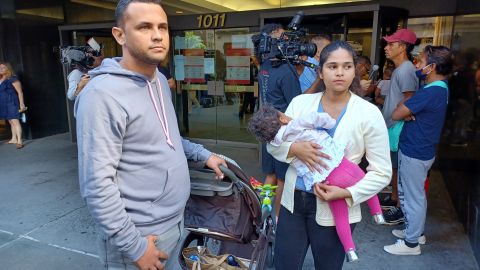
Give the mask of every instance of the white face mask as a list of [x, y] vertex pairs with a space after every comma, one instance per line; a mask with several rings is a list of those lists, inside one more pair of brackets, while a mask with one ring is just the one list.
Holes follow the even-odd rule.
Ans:
[[[421, 69], [422, 71], [426, 68], [432, 65], [433, 64], [429, 64], [427, 65]], [[429, 75], [432, 71], [432, 69], [427, 73], [424, 75]]]

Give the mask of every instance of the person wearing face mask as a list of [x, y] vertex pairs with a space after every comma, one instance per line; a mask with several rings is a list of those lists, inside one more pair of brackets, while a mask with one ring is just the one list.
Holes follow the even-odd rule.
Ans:
[[419, 244], [425, 244], [426, 240], [424, 233], [427, 208], [427, 200], [424, 186], [427, 175], [435, 159], [435, 149], [440, 139], [442, 129], [444, 124], [449, 94], [447, 83], [447, 77], [451, 72], [453, 64], [450, 50], [445, 46], [425, 46], [420, 60], [417, 64], [417, 69], [416, 73], [421, 80], [425, 80], [425, 85], [418, 90], [409, 100], [400, 102], [392, 115], [392, 119], [397, 121], [405, 119], [405, 123], [399, 140], [399, 159], [398, 178], [399, 198], [405, 217], [405, 229], [392, 231], [393, 235], [400, 238], [395, 244], [383, 247], [386, 252], [396, 255], [418, 255], [422, 253]]
[[398, 104], [412, 96], [418, 87], [418, 79], [415, 74], [415, 67], [410, 60], [410, 54], [417, 39], [415, 33], [408, 29], [400, 29], [390, 36], [385, 36], [384, 39], [387, 43], [384, 50], [387, 58], [391, 60], [395, 65], [395, 69], [391, 77], [390, 90], [385, 99], [382, 111], [383, 116], [389, 131], [389, 135], [391, 155], [392, 167], [393, 171], [391, 185], [392, 183], [392, 192], [391, 197], [386, 200], [382, 201], [382, 206], [388, 210], [385, 214], [386, 223], [390, 225], [395, 225], [403, 222], [404, 216], [399, 206], [398, 199], [397, 178], [398, 156], [398, 142], [401, 129], [403, 125], [403, 121], [396, 121], [392, 119], [392, 114]]

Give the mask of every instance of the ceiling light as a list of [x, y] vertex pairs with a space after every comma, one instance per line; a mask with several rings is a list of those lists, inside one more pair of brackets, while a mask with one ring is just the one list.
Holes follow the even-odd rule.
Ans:
[[181, 10], [176, 10], [175, 13], [178, 14], [182, 14], [185, 13]]

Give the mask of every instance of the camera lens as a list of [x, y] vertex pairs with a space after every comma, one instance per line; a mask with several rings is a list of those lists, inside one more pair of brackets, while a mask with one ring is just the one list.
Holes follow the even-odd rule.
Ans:
[[317, 48], [315, 44], [311, 43], [304, 43], [306, 44], [301, 44], [299, 50], [299, 54], [301, 55], [305, 55], [311, 57], [312, 57], [316, 54]]

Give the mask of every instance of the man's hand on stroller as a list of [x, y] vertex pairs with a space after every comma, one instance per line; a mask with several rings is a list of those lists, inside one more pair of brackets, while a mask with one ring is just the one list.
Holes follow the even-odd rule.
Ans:
[[156, 236], [150, 235], [146, 237], [148, 242], [147, 245], [147, 249], [140, 259], [135, 262], [135, 265], [141, 270], [163, 270], [165, 266], [160, 260], [164, 261], [168, 259], [168, 255], [165, 253], [157, 249], [155, 244]]
[[209, 168], [215, 171], [217, 180], [218, 179], [223, 179], [224, 177], [224, 175], [219, 166], [222, 165], [226, 167], [227, 167], [226, 161], [223, 159], [219, 157], [214, 154], [212, 154], [207, 160], [205, 165]]

